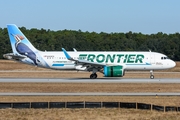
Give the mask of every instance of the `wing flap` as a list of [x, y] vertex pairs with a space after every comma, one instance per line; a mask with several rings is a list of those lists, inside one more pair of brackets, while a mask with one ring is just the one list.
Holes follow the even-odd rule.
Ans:
[[98, 67], [102, 66], [102, 67], [107, 65], [105, 63], [101, 63], [93, 62], [85, 60], [77, 60], [77, 64], [88, 64], [92, 66], [100, 66]]

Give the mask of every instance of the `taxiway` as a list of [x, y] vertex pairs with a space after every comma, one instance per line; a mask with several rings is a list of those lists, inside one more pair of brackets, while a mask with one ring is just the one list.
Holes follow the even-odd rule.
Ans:
[[7, 82], [16, 83], [21, 82], [26, 83], [30, 82], [31, 83], [56, 83], [54, 82], [61, 83], [180, 83], [180, 78], [164, 78], [148, 79], [140, 78], [136, 79], [124, 78], [101, 78], [97, 79], [81, 78], [51, 78], [47, 79], [49, 78], [0, 78], [0, 82]]

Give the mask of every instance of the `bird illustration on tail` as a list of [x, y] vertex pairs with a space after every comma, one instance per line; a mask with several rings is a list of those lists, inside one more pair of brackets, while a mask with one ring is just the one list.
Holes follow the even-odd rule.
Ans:
[[31, 59], [34, 63], [35, 65], [39, 65], [37, 63], [37, 61], [40, 62], [37, 58], [36, 54], [25, 44], [21, 41], [25, 39], [23, 36], [11, 34], [14, 38], [16, 40], [15, 47], [16, 50], [19, 54], [24, 55]]

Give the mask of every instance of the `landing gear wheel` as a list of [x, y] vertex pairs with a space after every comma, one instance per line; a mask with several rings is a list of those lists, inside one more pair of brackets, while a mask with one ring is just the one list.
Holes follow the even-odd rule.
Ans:
[[154, 75], [150, 75], [150, 79], [154, 79]]
[[90, 79], [96, 79], [97, 78], [97, 74], [95, 73], [90, 75]]
[[150, 70], [150, 79], [154, 79], [153, 70]]

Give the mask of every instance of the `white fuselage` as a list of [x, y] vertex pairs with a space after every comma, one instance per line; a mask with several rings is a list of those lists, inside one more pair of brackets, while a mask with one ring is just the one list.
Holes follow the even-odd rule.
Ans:
[[[172, 68], [175, 66], [175, 62], [169, 59], [168, 58], [166, 55], [160, 53], [154, 52], [104, 52], [100, 51], [94, 52], [81, 52], [77, 51], [79, 52], [68, 52], [70, 56], [74, 58], [75, 59], [82, 59], [87, 60], [93, 62], [102, 63], [106, 63], [107, 66], [112, 66], [123, 65], [125, 70], [159, 70]], [[39, 51], [38, 53], [47, 64], [48, 64], [49, 68], [53, 69], [66, 70], [76, 70], [77, 66], [75, 66], [74, 61], [71, 61], [66, 58], [63, 52], [41, 52]], [[40, 63], [39, 66], [42, 67], [47, 67], [42, 63]]]
[[64, 70], [82, 70], [92, 72], [90, 76], [91, 79], [95, 79], [98, 77], [97, 76], [96, 72], [100, 72], [104, 74], [105, 77], [121, 77], [124, 75], [124, 71], [127, 70], [150, 70], [151, 74], [150, 78], [152, 79], [154, 78], [153, 74], [153, 70], [159, 70], [172, 68], [176, 65], [174, 61], [170, 60], [166, 55], [160, 53], [152, 52], [129, 52], [123, 51], [119, 52], [115, 51], [107, 52], [98, 51], [94, 52], [86, 51], [80, 52], [75, 50], [75, 48], [73, 52], [68, 52], [63, 48], [62, 47], [62, 51], [48, 52], [47, 51], [43, 52], [36, 49], [25, 36], [16, 25], [12, 24], [8, 24], [7, 27], [13, 53], [10, 53], [3, 55], [5, 58], [19, 61], [28, 64], [51, 69]]

